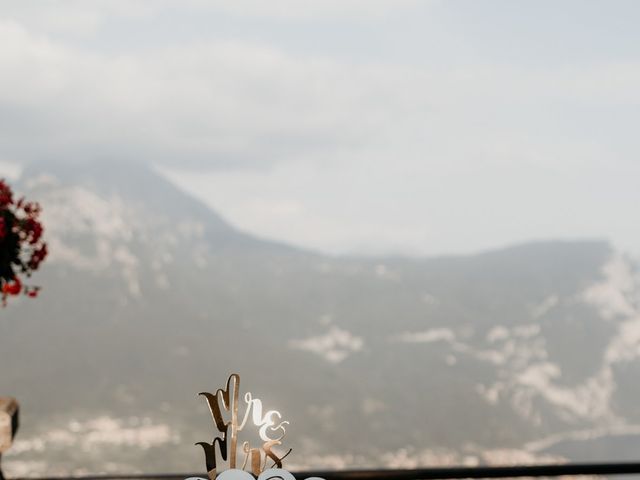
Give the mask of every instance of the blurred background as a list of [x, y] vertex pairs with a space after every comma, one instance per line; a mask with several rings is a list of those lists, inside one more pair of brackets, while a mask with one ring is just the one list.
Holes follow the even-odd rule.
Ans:
[[31, 282], [44, 287], [37, 299], [12, 298], [0, 314], [0, 395], [13, 395], [21, 402], [21, 429], [2, 466], [13, 476], [201, 471], [205, 462], [197, 441], [210, 441], [214, 431], [205, 402], [196, 394], [221, 388], [230, 372], [241, 374], [243, 391], [250, 390], [291, 422], [283, 446], [294, 448], [285, 465], [291, 468], [401, 467], [637, 459], [640, 446], [640, 299], [639, 152], [640, 4], [632, 0], [301, 0], [12, 0], [0, 0], [0, 174], [20, 193], [40, 202], [50, 255]]

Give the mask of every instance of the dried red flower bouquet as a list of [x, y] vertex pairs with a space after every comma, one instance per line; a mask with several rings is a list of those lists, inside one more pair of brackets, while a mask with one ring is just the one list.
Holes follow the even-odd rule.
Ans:
[[5, 305], [9, 296], [24, 294], [30, 297], [36, 297], [41, 287], [23, 285], [19, 275], [29, 276], [36, 270], [47, 255], [47, 244], [42, 239], [43, 227], [38, 218], [41, 212], [41, 206], [35, 202], [28, 202], [23, 197], [14, 202], [12, 189], [4, 180], [0, 180], [0, 283], [2, 304]]

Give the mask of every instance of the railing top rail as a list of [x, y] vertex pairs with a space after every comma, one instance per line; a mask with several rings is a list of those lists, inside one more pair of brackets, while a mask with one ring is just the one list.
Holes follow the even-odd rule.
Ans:
[[[296, 471], [292, 472], [297, 479], [302, 480], [309, 477], [320, 477], [326, 480], [420, 480], [443, 479], [486, 478], [542, 477], [597, 475], [607, 475], [640, 474], [640, 462], [626, 462], [622, 463], [597, 463], [537, 465], [495, 466], [461, 467], [444, 467], [417, 469], [387, 469], [314, 471]], [[198, 477], [207, 478], [206, 474], [198, 473], [171, 474], [97, 475], [73, 477], [31, 477], [14, 480], [63, 480], [63, 478], [72, 478], [76, 480], [183, 480], [189, 477]]]

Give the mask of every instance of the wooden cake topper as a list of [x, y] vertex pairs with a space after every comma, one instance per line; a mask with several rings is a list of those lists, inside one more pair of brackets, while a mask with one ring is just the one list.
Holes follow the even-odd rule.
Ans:
[[[239, 422], [240, 386], [240, 378], [238, 374], [231, 374], [228, 379], [224, 390], [218, 389], [215, 394], [204, 392], [198, 394], [205, 397], [216, 429], [220, 436], [216, 436], [212, 443], [200, 442], [196, 443], [204, 448], [207, 472], [210, 480], [215, 480], [218, 474], [218, 451], [222, 460], [229, 463], [227, 468], [245, 470], [248, 464], [252, 474], [257, 477], [267, 468], [267, 462], [273, 462], [268, 468], [282, 468], [282, 460], [291, 453], [291, 449], [282, 455], [275, 452], [274, 447], [280, 446], [286, 433], [285, 427], [289, 422], [283, 421], [280, 413], [275, 410], [263, 411], [262, 401], [248, 392], [243, 396], [244, 412], [243, 418]], [[258, 446], [253, 446], [247, 441], [242, 442], [241, 463], [238, 467], [238, 435], [247, 425], [250, 419], [257, 431], [262, 444]]]

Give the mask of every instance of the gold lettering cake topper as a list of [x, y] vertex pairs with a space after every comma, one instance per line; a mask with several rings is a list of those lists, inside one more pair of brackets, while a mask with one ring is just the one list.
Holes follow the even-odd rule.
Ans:
[[[267, 462], [269, 458], [274, 463], [268, 468], [282, 468], [282, 460], [292, 452], [290, 448], [283, 456], [276, 453], [273, 448], [281, 445], [286, 432], [285, 427], [289, 422], [283, 421], [280, 413], [274, 409], [263, 412], [262, 401], [248, 392], [244, 396], [244, 417], [239, 423], [239, 404], [240, 378], [238, 374], [231, 374], [228, 379], [224, 390], [218, 389], [215, 394], [204, 392], [198, 394], [205, 397], [215, 426], [221, 435], [215, 437], [212, 443], [200, 442], [196, 443], [204, 448], [207, 472], [210, 480], [215, 480], [218, 474], [218, 467], [216, 445], [223, 461], [228, 461], [229, 469], [238, 469], [238, 433], [242, 432], [250, 417], [253, 424], [257, 429], [259, 437], [263, 443], [258, 448], [252, 447], [247, 440], [242, 443], [243, 458], [240, 469], [244, 470], [249, 463], [252, 475], [257, 476], [266, 469]], [[223, 416], [226, 411], [227, 421]]]

